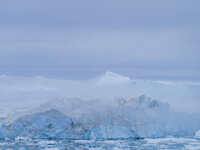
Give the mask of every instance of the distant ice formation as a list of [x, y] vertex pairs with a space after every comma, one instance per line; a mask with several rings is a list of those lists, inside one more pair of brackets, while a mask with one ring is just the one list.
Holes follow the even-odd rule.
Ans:
[[45, 138], [50, 139], [57, 138], [80, 139], [120, 139], [137, 138], [150, 137], [152, 138], [174, 136], [179, 137], [190, 136], [199, 135], [196, 131], [200, 129], [200, 120], [199, 116], [190, 115], [185, 113], [177, 113], [170, 110], [169, 104], [153, 99], [144, 95], [138, 96], [140, 97], [126, 99], [124, 98], [117, 98], [112, 100], [109, 105], [99, 100], [83, 100], [78, 98], [64, 99], [60, 99], [55, 101], [51, 101], [37, 108], [33, 109], [28, 112], [21, 113], [18, 117], [9, 122], [3, 123], [0, 128], [0, 138], [28, 137], [33, 138]]
[[105, 85], [103, 86], [107, 85], [111, 85], [110, 86], [114, 85], [129, 84], [133, 82], [129, 77], [124, 76], [108, 71], [102, 76], [101, 75], [97, 81], [97, 85]]
[[25, 136], [47, 138], [70, 138], [93, 139], [101, 139], [149, 137], [154, 138], [158, 137], [175, 136], [179, 137], [186, 136], [194, 136], [200, 128], [199, 101], [200, 95], [199, 93], [200, 87], [198, 83], [185, 82], [157, 81], [134, 79], [108, 71], [102, 75], [96, 78], [81, 81], [75, 80], [52, 79], [41, 77], [20, 77], [0, 76], [0, 93], [1, 97], [0, 106], [0, 137], [4, 138], [7, 137], [14, 138], [20, 136]]
[[99, 99], [110, 103], [109, 99], [113, 99], [117, 97], [123, 97], [128, 98], [133, 97], [137, 97], [144, 94], [160, 100], [160, 101], [169, 103], [172, 109], [178, 112], [182, 111], [186, 112], [199, 112], [199, 108], [200, 102], [199, 103], [200, 96], [199, 89], [200, 91], [200, 86], [199, 82], [173, 81], [164, 81], [144, 80], [132, 78], [113, 72], [108, 71], [103, 74], [99, 76], [86, 80], [77, 80], [57, 79], [42, 77], [26, 77], [8, 76], [4, 75], [0, 76], [0, 93], [1, 97], [0, 104], [0, 118], [6, 117], [11, 112], [15, 113], [17, 110], [17, 114], [23, 109], [30, 109], [51, 100], [60, 99], [60, 97], [68, 98], [73, 97], [78, 97], [82, 99]]
[[196, 132], [195, 135], [196, 138], [200, 138], [200, 130]]

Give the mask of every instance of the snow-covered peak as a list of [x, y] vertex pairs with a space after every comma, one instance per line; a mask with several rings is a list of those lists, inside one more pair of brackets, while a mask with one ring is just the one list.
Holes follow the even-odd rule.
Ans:
[[108, 71], [106, 72], [101, 76], [97, 82], [98, 85], [115, 85], [128, 84], [132, 83], [132, 81], [129, 77], [123, 76], [119, 74]]

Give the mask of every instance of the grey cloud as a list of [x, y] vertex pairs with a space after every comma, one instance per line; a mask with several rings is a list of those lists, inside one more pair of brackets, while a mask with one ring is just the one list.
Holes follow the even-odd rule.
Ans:
[[111, 70], [130, 75], [133, 71], [136, 76], [152, 76], [156, 77], [160, 76], [175, 76], [181, 78], [198, 78], [199, 72], [199, 35], [200, 31], [199, 26], [199, 1], [195, 0], [191, 2], [184, 0], [176, 0], [162, 1], [158, 0], [148, 1], [136, 1], [128, 0], [124, 2], [119, 0], [99, 1], [88, 0], [84, 1], [77, 0], [73, 1], [68, 1], [62, 0], [58, 2], [51, 0], [41, 0], [29, 1], [24, 0], [14, 1], [8, 0], [0, 2], [0, 73], [17, 74], [46, 74], [58, 74], [74, 76], [88, 72], [95, 72], [94, 74], [107, 70]]
[[109, 27], [124, 27], [141, 26], [145, 27], [156, 26], [156, 27], [163, 26], [167, 27], [170, 26], [178, 26], [199, 24], [198, 17], [200, 13], [198, 8], [199, 4], [199, 1], [195, 0], [191, 2], [184, 0], [177, 0], [161, 1], [157, 0], [149, 1], [134, 1], [128, 0], [124, 2], [120, 0], [113, 0], [105, 1], [107, 0], [97, 1], [87, 0], [83, 1], [79, 0], [71, 1], [66, 1], [62, 0], [56, 3], [54, 0], [45, 0], [41, 1], [37, 0], [31, 2], [23, 0], [15, 1], [7, 0], [9, 1], [2, 1], [0, 4], [0, 12], [1, 20], [2, 24], [8, 24], [27, 25], [31, 25], [47, 27], [53, 27], [58, 26], [65, 27], [65, 26], [74, 28], [75, 27]]
[[[43, 31], [38, 35], [33, 35], [30, 40], [25, 38], [30, 37], [28, 32], [17, 39], [9, 40], [1, 40], [0, 52], [2, 57], [1, 62], [9, 63], [7, 61], [22, 65], [26, 63], [34, 64], [37, 63], [32, 60], [33, 59], [37, 58], [37, 61], [46, 64], [54, 63], [60, 65], [77, 65], [84, 64], [87, 66], [92, 66], [93, 64], [105, 66], [106, 64], [111, 65], [135, 65], [133, 64], [147, 65], [166, 66], [164, 65], [175, 66], [187, 66], [192, 67], [198, 65], [199, 60], [198, 57], [199, 52], [198, 49], [199, 46], [191, 43], [187, 39], [193, 37], [187, 37], [187, 34], [182, 34], [182, 32], [177, 30], [165, 30], [163, 31], [151, 31], [147, 32], [139, 31], [108, 31], [104, 32], [98, 31], [83, 31], [79, 32], [73, 31], [73, 34], [69, 34], [72, 32], [65, 32], [64, 34], [59, 32], [54, 33], [49, 31], [47, 35]], [[4, 55], [10, 56], [15, 59], [5, 59]], [[27, 58], [31, 60], [30, 63]], [[44, 63], [42, 59], [46, 60]], [[17, 62], [15, 62], [16, 58]]]

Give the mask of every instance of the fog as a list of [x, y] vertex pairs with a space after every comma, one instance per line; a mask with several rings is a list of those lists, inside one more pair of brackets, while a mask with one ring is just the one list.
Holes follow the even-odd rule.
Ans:
[[150, 97], [159, 101], [169, 103], [171, 110], [178, 112], [188, 112], [190, 113], [199, 112], [200, 96], [199, 92], [200, 87], [200, 83], [196, 82], [183, 82], [152, 80], [142, 80], [136, 79], [121, 75], [111, 72], [106, 72], [88, 80], [65, 80], [49, 78], [41, 77], [20, 77], [1, 75], [0, 80], [0, 93], [1, 97], [0, 99], [2, 115], [6, 115], [14, 110], [18, 109], [23, 111], [23, 109], [28, 110], [38, 107], [43, 104], [49, 101], [55, 102], [60, 99], [79, 98], [86, 101], [97, 100], [101, 103], [103, 103], [108, 106], [112, 105], [111, 101], [115, 99], [122, 98], [128, 99], [129, 98], [135, 98], [144, 95]]

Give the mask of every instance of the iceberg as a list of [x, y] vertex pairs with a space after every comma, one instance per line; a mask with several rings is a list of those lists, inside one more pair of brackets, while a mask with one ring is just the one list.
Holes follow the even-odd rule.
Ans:
[[2, 123], [0, 126], [0, 138], [7, 138], [14, 139], [18, 137], [53, 139], [118, 139], [141, 138], [151, 138], [166, 137], [170, 136], [179, 137], [194, 136], [196, 131], [196, 137], [199, 137], [197, 130], [199, 130], [200, 119], [198, 115], [197, 116], [184, 113], [171, 112], [169, 104], [151, 98], [144, 95], [142, 95], [136, 98], [118, 98], [110, 101], [110, 105], [99, 100], [85, 101], [81, 99], [64, 99], [59, 101], [55, 101], [56, 105], [55, 106], [51, 100], [50, 104], [42, 105], [27, 115], [23, 113], [24, 115], [8, 123]]
[[63, 114], [56, 110], [52, 109], [44, 112], [41, 112], [30, 115], [25, 116], [20, 118], [16, 120], [12, 123], [7, 125], [3, 124], [0, 129], [0, 134], [2, 138], [6, 137], [7, 138], [26, 137], [37, 138], [56, 138], [71, 137], [72, 133], [72, 124], [73, 124], [72, 120]]
[[106, 126], [105, 124], [103, 125], [98, 126], [100, 127], [96, 127], [88, 131], [89, 132], [85, 134], [87, 134], [89, 139], [123, 139], [136, 138], [138, 137], [135, 132], [135, 131], [125, 126], [117, 125], [107, 124]]
[[200, 130], [199, 130], [195, 133], [195, 137], [200, 139]]

